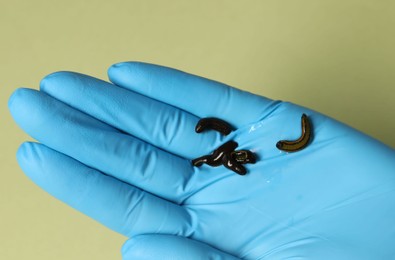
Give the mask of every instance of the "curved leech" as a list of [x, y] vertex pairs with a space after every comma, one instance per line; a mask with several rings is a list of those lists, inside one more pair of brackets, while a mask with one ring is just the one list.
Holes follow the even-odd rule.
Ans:
[[203, 118], [199, 120], [195, 128], [196, 133], [200, 133], [208, 129], [212, 129], [217, 131], [224, 135], [228, 135], [232, 130], [232, 129], [231, 125], [223, 120], [216, 118], [211, 117], [207, 118]]
[[229, 154], [235, 150], [233, 149], [237, 149], [238, 143], [234, 141], [228, 141], [219, 147], [210, 155], [206, 155], [192, 160], [192, 164], [195, 166], [200, 166], [204, 163], [214, 167], [219, 166], [223, 163], [222, 157], [223, 158], [225, 154]]
[[247, 150], [239, 150], [235, 151], [238, 145], [236, 141], [229, 141], [222, 145], [217, 149], [210, 155], [206, 155], [192, 160], [192, 164], [195, 166], [200, 166], [204, 163], [214, 167], [222, 165], [240, 175], [244, 175], [248, 172], [245, 167], [241, 164], [251, 163], [255, 163], [256, 159], [254, 154]]
[[280, 150], [288, 152], [294, 152], [299, 151], [305, 148], [307, 145], [310, 139], [311, 135], [311, 125], [306, 114], [303, 114], [301, 118], [302, 133], [300, 137], [296, 140], [290, 141], [292, 140], [281, 140], [277, 142], [276, 147]]

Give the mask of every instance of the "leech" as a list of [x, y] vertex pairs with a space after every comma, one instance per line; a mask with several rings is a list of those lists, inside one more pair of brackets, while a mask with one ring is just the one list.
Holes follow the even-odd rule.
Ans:
[[196, 133], [200, 133], [206, 130], [207, 129], [212, 129], [217, 131], [224, 135], [228, 135], [232, 130], [232, 127], [228, 123], [223, 120], [216, 118], [208, 117], [210, 118], [204, 118], [200, 119], [195, 128]]
[[192, 164], [195, 166], [200, 166], [204, 163], [214, 167], [220, 166], [222, 163], [222, 159], [224, 155], [233, 152], [234, 150], [238, 146], [237, 142], [232, 141], [228, 141], [215, 150], [211, 155], [206, 155], [192, 160]]
[[306, 114], [303, 114], [301, 118], [302, 133], [300, 137], [296, 140], [293, 141], [289, 140], [281, 140], [277, 142], [276, 147], [280, 150], [288, 152], [294, 152], [299, 151], [305, 148], [307, 145], [310, 139], [311, 135], [311, 127], [310, 123]]
[[251, 163], [255, 163], [256, 161], [255, 155], [251, 152], [246, 150], [241, 150], [235, 151], [238, 145], [236, 141], [228, 141], [215, 150], [211, 155], [206, 155], [192, 160], [192, 164], [195, 166], [200, 166], [205, 163], [211, 166], [216, 167], [222, 165], [231, 170], [241, 175], [245, 175], [247, 171], [242, 164]]

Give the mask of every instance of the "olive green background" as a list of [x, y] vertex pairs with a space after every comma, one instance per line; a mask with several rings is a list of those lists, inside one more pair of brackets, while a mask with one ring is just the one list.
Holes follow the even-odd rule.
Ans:
[[51, 72], [61, 70], [77, 71], [106, 79], [106, 68], [116, 62], [130, 60], [146, 61], [173, 67], [210, 78], [275, 99], [288, 100], [317, 110], [351, 125], [395, 148], [395, 0], [305, 0], [217, 1], [213, 0], [185, 1], [70, 1], [10, 1], [0, 0], [0, 141], [1, 145], [0, 156], [0, 259], [121, 259], [120, 248], [125, 239], [48, 195], [28, 179], [18, 167], [15, 156], [19, 143], [31, 139], [16, 126], [7, 110], [7, 99], [14, 89], [21, 86], [37, 88], [41, 78]]

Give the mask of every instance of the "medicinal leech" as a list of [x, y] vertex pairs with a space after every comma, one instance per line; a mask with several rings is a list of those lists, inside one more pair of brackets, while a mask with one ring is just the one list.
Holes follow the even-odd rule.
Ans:
[[311, 135], [311, 125], [308, 118], [306, 114], [303, 114], [301, 118], [302, 133], [300, 137], [297, 139], [292, 141], [288, 140], [281, 140], [277, 142], [276, 147], [280, 150], [288, 152], [294, 152], [299, 151], [305, 148], [309, 142]]

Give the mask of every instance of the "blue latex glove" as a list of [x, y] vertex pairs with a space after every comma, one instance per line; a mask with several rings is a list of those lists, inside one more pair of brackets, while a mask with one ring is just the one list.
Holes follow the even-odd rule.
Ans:
[[[49, 75], [41, 82], [40, 91], [18, 88], [9, 100], [9, 108], [16, 121], [23, 129], [41, 143], [24, 143], [18, 151], [17, 158], [22, 169], [34, 182], [54, 196], [112, 229], [130, 238], [121, 251], [126, 259], [395, 259], [395, 153], [393, 149], [339, 122], [309, 109], [286, 102], [275, 101], [230, 87], [223, 84], [168, 68], [142, 63], [133, 62], [116, 64], [109, 69], [109, 77], [113, 84], [73, 72], [60, 72]], [[241, 176], [223, 167], [192, 167], [191, 159], [211, 153], [227, 140], [235, 140], [241, 149], [252, 150], [258, 157], [257, 164], [246, 164], [247, 175]], [[303, 112], [309, 116], [313, 129], [313, 138], [306, 149], [293, 153], [282, 152], [275, 147], [278, 140], [298, 138], [301, 132], [300, 119]], [[213, 130], [198, 134], [193, 130], [201, 117], [218, 117], [230, 123], [237, 129], [226, 137]]]

